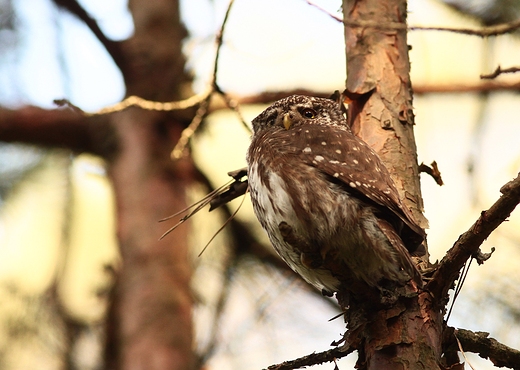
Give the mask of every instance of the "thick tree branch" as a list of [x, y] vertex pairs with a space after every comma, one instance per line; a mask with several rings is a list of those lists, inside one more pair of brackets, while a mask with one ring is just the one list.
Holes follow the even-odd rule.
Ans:
[[83, 21], [105, 48], [115, 63], [122, 72], [124, 69], [124, 57], [119, 43], [115, 41], [108, 39], [102, 31], [97, 23], [83, 8], [76, 0], [53, 0], [58, 7], [64, 9], [73, 14]]
[[71, 110], [65, 109], [48, 110], [31, 106], [27, 106], [16, 110], [12, 110], [0, 107], [0, 140], [6, 142], [20, 142], [48, 147], [59, 147], [69, 149], [75, 152], [89, 152], [95, 154], [105, 154], [112, 149], [112, 130], [107, 121], [107, 117], [86, 117]]
[[473, 332], [469, 330], [461, 329], [456, 329], [449, 327], [446, 331], [450, 334], [444, 338], [446, 338], [445, 347], [451, 346], [458, 348], [456, 339], [459, 340], [463, 350], [467, 352], [477, 353], [481, 357], [490, 360], [496, 367], [506, 367], [516, 369], [520, 369], [520, 351], [507, 346], [499, 342], [493, 338], [488, 338], [489, 333], [481, 332]]
[[508, 218], [511, 213], [520, 202], [520, 175], [500, 189], [502, 195], [487, 211], [483, 211], [480, 217], [471, 227], [468, 231], [461, 235], [454, 245], [447, 253], [440, 263], [431, 280], [426, 286], [426, 290], [430, 291], [434, 297], [443, 302], [446, 302], [443, 298], [447, 296], [448, 290], [452, 287], [454, 282], [458, 277], [460, 271], [467, 259], [478, 252], [480, 246], [487, 237], [503, 222]]

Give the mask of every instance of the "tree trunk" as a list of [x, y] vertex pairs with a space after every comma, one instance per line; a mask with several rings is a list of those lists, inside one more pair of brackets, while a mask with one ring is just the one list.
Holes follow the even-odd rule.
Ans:
[[[118, 278], [109, 323], [109, 338], [107, 356], [109, 366], [116, 369], [135, 370], [191, 369], [196, 365], [192, 347], [192, 298], [190, 289], [191, 267], [188, 256], [188, 226], [182, 226], [168, 238], [158, 241], [166, 227], [157, 222], [174, 211], [185, 208], [185, 190], [194, 177], [194, 168], [189, 158], [173, 163], [170, 159], [170, 153], [182, 130], [184, 124], [171, 114], [145, 111], [136, 107], [111, 115], [110, 121], [116, 136], [116, 153], [110, 158], [109, 171], [116, 194], [118, 235], [123, 260], [122, 269]], [[122, 69], [128, 94], [158, 101], [171, 101], [181, 98], [182, 84], [189, 81], [184, 72], [184, 58], [181, 52], [182, 40], [186, 33], [180, 19], [178, 1], [132, 0], [128, 3], [135, 22], [135, 34], [121, 44], [123, 65]]]
[[[406, 206], [411, 209], [421, 227], [427, 227], [427, 222], [422, 214], [422, 201], [419, 182], [416, 149], [413, 133], [414, 122], [409, 67], [406, 22], [406, 0], [373, 0], [347, 1], [343, 3], [347, 64], [346, 94], [352, 101], [349, 107], [349, 122], [354, 132], [370, 145], [379, 155], [389, 170]], [[355, 299], [349, 302], [351, 314], [349, 325], [350, 333], [357, 335], [359, 355], [358, 366], [362, 369], [440, 369], [442, 325], [443, 318], [431, 295], [425, 291], [414, 297], [401, 297], [389, 307], [375, 308]]]

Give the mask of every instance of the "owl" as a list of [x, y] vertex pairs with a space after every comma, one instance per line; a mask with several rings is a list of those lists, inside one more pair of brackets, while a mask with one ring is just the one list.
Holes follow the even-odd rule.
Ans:
[[377, 288], [389, 282], [403, 286], [412, 280], [417, 287], [422, 285], [422, 278], [410, 256], [418, 249], [425, 237], [424, 231], [418, 226], [400, 200], [396, 187], [379, 157], [366, 143], [352, 133], [338, 104], [330, 99], [294, 95], [274, 103], [252, 121], [253, 135], [247, 154], [249, 189], [254, 211], [277, 253], [298, 274], [325, 294], [331, 295], [340, 288], [340, 276], [348, 276], [365, 286]]

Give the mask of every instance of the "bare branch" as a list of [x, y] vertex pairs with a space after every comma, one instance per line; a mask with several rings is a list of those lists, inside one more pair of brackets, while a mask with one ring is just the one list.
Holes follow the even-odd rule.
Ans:
[[459, 28], [443, 27], [428, 27], [414, 26], [408, 27], [408, 31], [415, 31], [419, 30], [428, 31], [440, 31], [449, 32], [474, 36], [485, 37], [495, 36], [502, 35], [514, 32], [520, 28], [520, 20], [516, 20], [508, 23], [504, 23], [492, 26], [482, 27], [479, 29]]
[[338, 347], [327, 351], [317, 353], [313, 353], [303, 357], [294, 360], [288, 361], [284, 361], [283, 363], [269, 366], [266, 370], [289, 370], [301, 368], [321, 364], [327, 362], [332, 362], [337, 359], [345, 357], [356, 349], [349, 347], [350, 348]]
[[474, 332], [464, 329], [456, 329], [449, 327], [446, 329], [447, 335], [445, 338], [445, 346], [456, 345], [456, 339], [458, 339], [464, 351], [468, 352], [477, 353], [481, 357], [490, 360], [496, 367], [506, 367], [516, 369], [520, 368], [520, 351], [507, 346], [499, 342], [493, 338], [489, 338], [489, 333], [481, 332]]
[[480, 77], [482, 79], [493, 79], [497, 77], [501, 74], [510, 73], [515, 73], [520, 71], [520, 67], [512, 67], [504, 69], [502, 69], [500, 65], [499, 65], [493, 73], [489, 74], [481, 74]]
[[370, 28], [384, 30], [396, 30], [419, 31], [438, 31], [449, 32], [474, 36], [485, 37], [501, 35], [513, 32], [520, 28], [520, 20], [516, 20], [512, 22], [499, 24], [493, 26], [483, 27], [479, 29], [461, 28], [426, 26], [412, 26], [408, 27], [403, 23], [393, 22], [383, 23], [371, 21], [356, 21], [346, 20], [331, 13], [309, 0], [306, 0], [308, 4], [315, 7], [329, 15], [333, 19], [346, 25], [352, 27], [357, 27]]
[[225, 29], [234, 0], [230, 0], [223, 20], [220, 29], [217, 34], [216, 39], [216, 54], [214, 63], [213, 74], [212, 79], [213, 77], [212, 85], [217, 85], [218, 61], [219, 63], [220, 52], [223, 42], [223, 38]]
[[[136, 106], [146, 110], [157, 111], [166, 111], [185, 110], [197, 106], [207, 99], [212, 94], [212, 89], [209, 88], [199, 94], [194, 95], [184, 100], [168, 102], [160, 102], [147, 100], [133, 95], [126, 98], [122, 101], [111, 106], [105, 107], [95, 112], [86, 113], [84, 114], [92, 116], [97, 115], [103, 115], [121, 111], [132, 106]], [[62, 99], [54, 101], [69, 106], [74, 106], [65, 99]]]
[[487, 211], [483, 211], [480, 217], [471, 227], [468, 231], [461, 235], [440, 263], [431, 280], [427, 284], [425, 289], [431, 292], [433, 296], [442, 302], [458, 276], [460, 271], [467, 259], [479, 251], [479, 247], [483, 242], [501, 223], [505, 221], [520, 202], [520, 173], [519, 176], [505, 185], [500, 189], [502, 195]]
[[448, 85], [414, 85], [413, 90], [415, 95], [419, 95], [441, 93], [463, 93], [472, 92], [476, 93], [485, 92], [517, 91], [520, 90], [520, 82], [516, 82], [510, 83], [489, 81], [489, 82], [470, 84], [453, 83]]
[[7, 142], [20, 142], [48, 147], [59, 147], [69, 149], [76, 152], [88, 152], [101, 155], [112, 149], [111, 134], [112, 129], [105, 117], [87, 117], [70, 109], [62, 109], [48, 110], [31, 106], [13, 110], [0, 107], [0, 140]]
[[419, 166], [419, 172], [427, 173], [429, 175], [434, 179], [436, 183], [440, 186], [444, 185], [441, 174], [438, 168], [437, 162], [433, 161], [431, 164], [431, 167], [422, 163]]
[[185, 150], [191, 138], [194, 134], [208, 113], [208, 108], [211, 97], [210, 94], [199, 106], [195, 115], [190, 123], [187, 128], [182, 131], [181, 136], [175, 146], [170, 155], [172, 160], [176, 160], [182, 158], [185, 154]]

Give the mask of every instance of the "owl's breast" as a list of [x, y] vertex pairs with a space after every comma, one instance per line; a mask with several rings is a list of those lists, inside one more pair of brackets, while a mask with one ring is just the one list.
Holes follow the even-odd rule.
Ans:
[[[262, 226], [266, 232], [275, 250], [286, 263], [306, 280], [320, 290], [325, 290], [332, 293], [337, 290], [339, 282], [327, 270], [319, 268], [310, 268], [302, 263], [302, 247], [306, 249], [315, 249], [314, 253], [319, 255], [320, 244], [310, 236], [315, 233], [317, 225], [310, 215], [310, 209], [306, 206], [302, 207], [298, 194], [291, 191], [295, 185], [291, 181], [287, 181], [286, 176], [282, 176], [276, 172], [267, 170], [261, 173], [256, 163], [251, 163], [248, 172], [249, 189], [254, 211]], [[282, 234], [280, 228], [281, 224], [287, 224], [294, 235], [301, 241], [301, 245], [291, 245]]]

